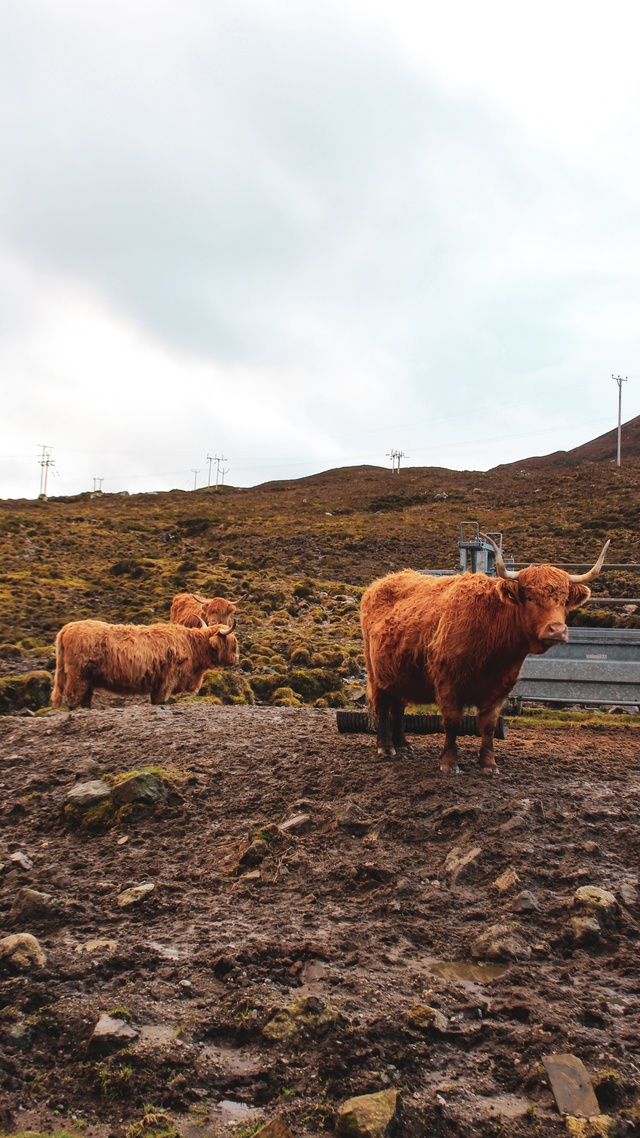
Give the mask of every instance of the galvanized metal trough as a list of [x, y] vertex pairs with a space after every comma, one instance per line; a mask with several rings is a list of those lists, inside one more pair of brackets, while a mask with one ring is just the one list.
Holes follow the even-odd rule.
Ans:
[[628, 706], [640, 706], [640, 629], [584, 628], [570, 628], [569, 643], [556, 645], [542, 656], [529, 656], [525, 659], [519, 679], [511, 693], [512, 699], [550, 703], [605, 704]]

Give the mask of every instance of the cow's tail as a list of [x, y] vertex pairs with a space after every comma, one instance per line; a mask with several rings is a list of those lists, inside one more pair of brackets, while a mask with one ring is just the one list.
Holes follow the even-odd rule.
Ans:
[[54, 680], [54, 684], [51, 697], [51, 702], [53, 706], [60, 707], [64, 702], [64, 693], [66, 685], [66, 680], [64, 658], [64, 650], [62, 634], [62, 629], [56, 637], [56, 667]]

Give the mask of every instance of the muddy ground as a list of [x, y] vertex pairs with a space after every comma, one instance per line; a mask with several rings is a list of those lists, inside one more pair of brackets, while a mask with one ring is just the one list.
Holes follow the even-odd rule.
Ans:
[[[146, 1103], [165, 1110], [184, 1136], [250, 1132], [256, 1121], [280, 1112], [296, 1134], [331, 1128], [333, 1109], [349, 1096], [394, 1087], [402, 1090], [402, 1129], [409, 1134], [557, 1134], [564, 1130], [539, 1060], [548, 1053], [571, 1052], [582, 1058], [598, 1090], [601, 1108], [619, 1120], [619, 1132], [634, 1134], [640, 1076], [637, 885], [640, 853], [640, 739], [632, 728], [542, 730], [515, 726], [497, 749], [502, 774], [489, 780], [475, 771], [476, 740], [462, 740], [462, 775], [445, 777], [437, 771], [439, 737], [417, 737], [415, 758], [379, 760], [372, 737], [337, 735], [334, 711], [308, 709], [184, 705], [165, 708], [142, 705], [0, 720], [0, 932], [35, 934], [48, 956], [45, 967], [0, 975], [1, 1120], [8, 1129], [83, 1129], [88, 1135], [119, 1135], [141, 1117]], [[71, 828], [62, 813], [66, 793], [78, 782], [157, 764], [182, 776], [155, 808], [138, 807], [109, 830]], [[89, 1039], [102, 1011], [129, 1021], [139, 1035], [123, 1049], [103, 1054]], [[475, 960], [507, 965], [502, 976], [472, 980], [445, 979], [432, 970], [435, 963]], [[587, 912], [573, 898], [584, 883], [611, 890], [618, 904], [607, 912]], [[23, 886], [52, 894], [55, 907], [41, 916], [24, 916]], [[156, 888], [140, 906], [124, 912], [116, 901], [122, 889], [151, 882]], [[457, 877], [444, 861], [456, 846], [464, 853], [481, 848]], [[257, 863], [236, 868], [252, 836], [260, 829]], [[310, 816], [287, 834], [264, 828], [301, 814]], [[501, 891], [493, 883], [512, 867], [519, 877]], [[409, 1013], [426, 1004], [447, 1018], [429, 1023], [429, 1013]], [[20, 851], [34, 864], [28, 869], [10, 857]]]

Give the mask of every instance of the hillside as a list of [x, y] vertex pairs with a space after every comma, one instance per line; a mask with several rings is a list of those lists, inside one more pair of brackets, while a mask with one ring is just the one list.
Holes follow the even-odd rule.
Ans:
[[[569, 451], [557, 451], [547, 455], [528, 458], [517, 462], [500, 466], [497, 470], [522, 469], [533, 470], [571, 466], [586, 462], [601, 462], [615, 459], [617, 454], [617, 429], [615, 428]], [[640, 415], [622, 425], [621, 436], [621, 450], [623, 461], [640, 458]]]
[[[538, 470], [497, 468], [486, 473], [410, 467], [396, 475], [377, 467], [335, 469], [297, 481], [273, 482], [254, 487], [134, 495], [112, 495], [0, 502], [0, 667], [13, 672], [50, 662], [55, 634], [65, 621], [89, 617], [143, 623], [167, 619], [172, 596], [183, 590], [240, 598], [242, 673], [204, 687], [213, 698], [260, 698], [339, 702], [345, 681], [362, 685], [363, 661], [358, 618], [359, 593], [375, 576], [406, 567], [455, 567], [459, 521], [477, 518], [486, 529], [505, 531], [505, 550], [519, 561], [594, 561], [606, 536], [612, 539], [610, 562], [640, 562], [638, 519], [640, 459], [630, 459], [620, 471], [607, 462]], [[609, 571], [595, 586], [602, 595], [638, 595], [638, 574]], [[635, 625], [639, 617], [614, 618]], [[314, 674], [291, 676], [295, 668]]]

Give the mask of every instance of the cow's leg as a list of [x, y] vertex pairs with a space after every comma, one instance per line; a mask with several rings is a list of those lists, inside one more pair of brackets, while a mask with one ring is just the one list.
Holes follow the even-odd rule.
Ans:
[[457, 738], [460, 728], [462, 715], [461, 711], [456, 714], [451, 714], [443, 713], [443, 724], [445, 732], [445, 744], [440, 757], [440, 770], [445, 773], [459, 773]]
[[91, 706], [92, 689], [90, 682], [83, 678], [79, 669], [73, 666], [67, 666], [64, 691], [62, 697], [67, 706], [72, 710], [79, 707], [88, 708]]
[[153, 687], [152, 688], [150, 694], [150, 702], [155, 705], [161, 704], [165, 703], [172, 691], [172, 683], [160, 682]]
[[479, 766], [482, 773], [489, 774], [499, 773], [494, 756], [494, 736], [503, 701], [489, 707], [479, 710], [477, 718], [481, 736], [481, 743], [479, 755]]
[[377, 751], [379, 755], [386, 757], [394, 757], [396, 753], [392, 740], [390, 715], [391, 697], [387, 692], [379, 690], [374, 693], [372, 701], [371, 708], [377, 720]]
[[392, 697], [390, 708], [391, 734], [392, 742], [397, 754], [402, 753], [409, 754], [413, 752], [413, 748], [406, 739], [405, 732], [405, 723], [404, 718], [405, 704], [397, 697]]

